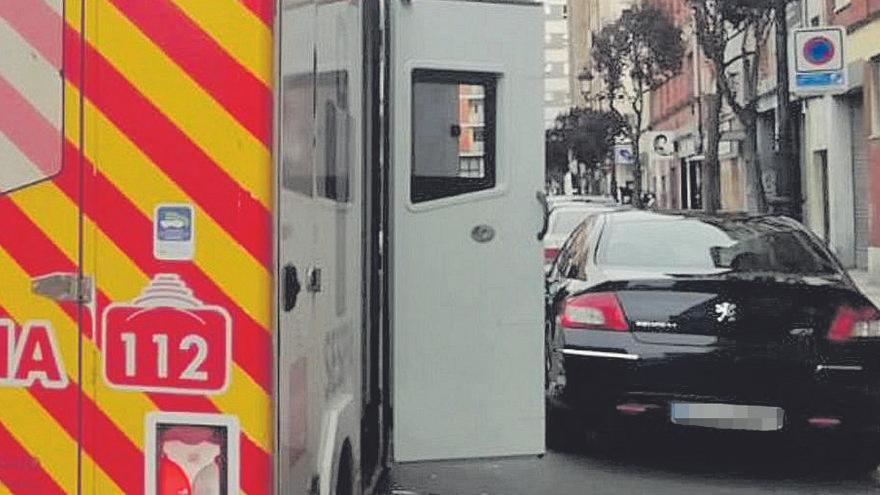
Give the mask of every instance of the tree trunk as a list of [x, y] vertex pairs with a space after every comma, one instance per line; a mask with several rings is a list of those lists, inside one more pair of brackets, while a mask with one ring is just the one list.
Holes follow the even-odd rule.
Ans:
[[778, 146], [779, 150], [778, 171], [777, 180], [782, 209], [779, 213], [786, 214], [799, 219], [801, 214], [800, 167], [799, 150], [795, 149], [794, 129], [790, 99], [788, 47], [787, 6], [789, 0], [774, 0], [776, 32], [776, 58], [777, 86], [776, 90], [779, 137]]
[[[622, 197], [619, 190], [617, 172], [617, 158], [615, 154], [612, 154], [611, 167], [611, 179], [610, 188], [612, 197], [619, 202], [622, 202]], [[613, 115], [620, 116], [619, 112], [615, 109], [614, 94], [609, 94], [609, 112]]]
[[613, 197], [618, 201], [622, 198], [620, 198], [617, 176], [617, 166], [616, 161], [612, 160], [611, 167], [611, 175], [610, 192]]
[[767, 213], [767, 204], [763, 181], [763, 175], [762, 168], [758, 154], [757, 121], [757, 115], [753, 114], [744, 118], [742, 123], [744, 127], [745, 137], [743, 144], [742, 154], [746, 176], [747, 194], [747, 205], [750, 212]]
[[643, 100], [645, 93], [641, 84], [639, 83], [636, 90], [637, 100], [634, 100], [633, 108], [636, 120], [632, 134], [632, 145], [634, 157], [634, 178], [633, 205], [638, 208], [643, 208], [643, 189], [642, 176], [641, 143], [643, 119]]
[[721, 208], [720, 165], [719, 157], [720, 135], [720, 117], [722, 106], [720, 91], [716, 88], [716, 94], [706, 95], [709, 105], [707, 136], [707, 143], [703, 168], [703, 183], [702, 187], [703, 195], [703, 206], [705, 211], [710, 214], [718, 212]]
[[753, 63], [749, 58], [743, 58], [744, 98], [747, 103], [746, 107], [740, 110], [738, 117], [744, 129], [745, 139], [743, 143], [742, 156], [746, 175], [747, 197], [747, 206], [750, 212], [767, 213], [767, 203], [763, 180], [763, 175], [758, 148], [758, 115], [755, 107], [758, 98], [757, 89], [759, 74], [757, 66], [757, 60]]
[[641, 153], [640, 147], [641, 131], [639, 130], [634, 133], [632, 146], [634, 155], [634, 179], [633, 196], [632, 201], [634, 206], [638, 208], [643, 208], [643, 203], [642, 198], [643, 194]]

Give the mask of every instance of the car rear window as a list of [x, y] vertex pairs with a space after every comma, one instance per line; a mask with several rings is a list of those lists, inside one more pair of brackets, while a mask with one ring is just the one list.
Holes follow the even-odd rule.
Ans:
[[752, 222], [692, 219], [614, 222], [604, 232], [598, 252], [598, 263], [602, 265], [648, 269], [711, 272], [769, 272], [795, 274], [831, 274], [839, 271], [825, 249], [806, 233], [781, 222]]

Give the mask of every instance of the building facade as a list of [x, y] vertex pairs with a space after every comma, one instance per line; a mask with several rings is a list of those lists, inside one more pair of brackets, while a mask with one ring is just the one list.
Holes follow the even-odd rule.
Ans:
[[566, 0], [544, 0], [545, 26], [545, 37], [544, 44], [545, 64], [544, 71], [545, 77], [544, 112], [545, 128], [552, 127], [557, 116], [569, 110], [572, 105], [572, 97], [569, 85], [569, 76], [571, 69], [569, 58], [569, 49], [570, 43], [568, 17], [568, 6]]
[[847, 32], [845, 55], [848, 68], [849, 87], [843, 94], [805, 99], [803, 105], [804, 130], [801, 162], [805, 221], [816, 233], [824, 238], [848, 267], [870, 270], [874, 278], [880, 281], [880, 155], [880, 0], [806, 0], [801, 7], [805, 22], [813, 26], [831, 25], [844, 27]]
[[600, 82], [595, 80], [584, 80], [584, 75], [589, 72], [592, 67], [590, 56], [594, 35], [600, 31], [604, 26], [619, 19], [622, 13], [633, 5], [633, 0], [568, 0], [568, 26], [570, 34], [570, 50], [569, 59], [572, 70], [569, 75], [570, 92], [576, 105], [582, 107], [598, 106], [598, 96], [602, 90]]
[[[574, 106], [599, 110], [608, 110], [608, 102], [605, 98], [602, 80], [595, 78], [591, 53], [594, 37], [604, 26], [619, 19], [623, 12], [634, 4], [634, 0], [567, 0], [568, 10], [568, 27], [570, 35], [569, 62], [571, 67], [568, 82]], [[611, 192], [615, 184], [621, 188], [633, 183], [633, 163], [631, 153], [632, 147], [628, 142], [620, 141], [604, 169], [604, 189]], [[625, 104], [617, 104], [617, 110], [630, 119], [633, 111]], [[631, 91], [631, 86], [624, 81], [624, 91]]]
[[[880, 0], [802, 0], [789, 5], [788, 26], [790, 30], [802, 26], [842, 26], [846, 31], [845, 53], [849, 85], [840, 95], [793, 98], [799, 163], [782, 163], [777, 145], [776, 48], [773, 34], [762, 51], [757, 91], [758, 129], [758, 159], [762, 167], [762, 180], [769, 202], [781, 201], [785, 193], [782, 181], [793, 166], [800, 169], [800, 194], [804, 223], [826, 241], [848, 268], [869, 270], [876, 281], [880, 283]], [[691, 16], [686, 0], [654, 0], [681, 24], [690, 47], [686, 54], [682, 73], [651, 95], [650, 131], [665, 131], [676, 140], [676, 151], [672, 159], [651, 155], [645, 184], [656, 192], [660, 208], [702, 209], [702, 147], [706, 140], [705, 121], [714, 81], [691, 31]], [[741, 155], [743, 134], [741, 124], [725, 105], [722, 117], [721, 170], [722, 210], [742, 210], [754, 208], [754, 198], [749, 197], [745, 165]], [[738, 87], [743, 88], [743, 66], [734, 63], [730, 69]], [[730, 45], [733, 52], [740, 49], [735, 38]]]
[[480, 178], [485, 177], [486, 105], [486, 95], [485, 88], [480, 85], [459, 85], [459, 177]]
[[653, 153], [650, 143], [643, 143], [642, 147], [649, 153], [643, 182], [647, 190], [654, 193], [659, 207], [670, 209], [703, 209], [702, 185], [703, 181], [703, 144], [705, 140], [705, 120], [708, 90], [714, 86], [692, 30], [692, 18], [686, 0], [653, 0], [654, 4], [664, 9], [683, 30], [686, 47], [681, 72], [650, 95], [649, 139], [656, 132], [663, 132], [675, 142], [675, 154], [667, 157]]
[[[708, 139], [709, 108], [716, 97], [713, 70], [697, 41], [688, 0], [654, 0], [656, 4], [668, 12], [683, 29], [686, 49], [681, 73], [651, 95], [651, 130], [668, 133], [676, 141], [676, 153], [670, 158], [651, 154], [647, 182], [655, 188], [660, 206], [681, 209], [703, 209], [702, 187], [705, 157], [703, 151]], [[755, 47], [754, 37], [745, 38], [741, 33], [733, 36], [728, 44], [726, 58], [732, 61], [726, 72], [737, 91], [739, 104], [745, 105], [746, 69], [740, 56], [744, 43], [750, 43], [746, 51], [760, 51], [755, 92], [750, 98], [759, 114], [757, 121], [757, 160], [761, 166], [761, 178], [768, 202], [774, 204], [780, 201], [779, 181], [785, 176], [784, 164], [780, 163], [777, 147], [776, 108], [776, 71], [774, 37], [772, 33], [761, 47]], [[720, 122], [719, 166], [721, 211], [754, 211], [758, 202], [748, 189], [748, 169], [743, 146], [745, 135], [743, 126], [728, 104], [722, 100]], [[797, 3], [789, 6], [789, 26], [793, 28], [801, 24]]]

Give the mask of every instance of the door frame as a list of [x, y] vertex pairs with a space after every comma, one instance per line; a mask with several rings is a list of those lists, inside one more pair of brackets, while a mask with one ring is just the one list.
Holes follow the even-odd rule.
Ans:
[[381, 2], [365, 2], [362, 13], [363, 31], [363, 57], [362, 140], [364, 153], [363, 160], [362, 199], [362, 269], [361, 284], [364, 297], [362, 307], [362, 389], [361, 448], [360, 457], [363, 489], [367, 488], [377, 482], [387, 458], [387, 416], [383, 412], [387, 387], [384, 381], [387, 374], [383, 359], [383, 342], [387, 334], [387, 312], [383, 310], [386, 278], [384, 269], [387, 265], [382, 250], [383, 225], [387, 225], [384, 162], [382, 158], [383, 129], [380, 117], [381, 99], [383, 30], [381, 30]]

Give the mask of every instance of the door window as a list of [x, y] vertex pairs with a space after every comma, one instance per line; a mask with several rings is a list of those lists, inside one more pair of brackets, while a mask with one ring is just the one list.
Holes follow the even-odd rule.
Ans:
[[316, 91], [316, 100], [318, 104], [318, 148], [319, 158], [316, 163], [316, 183], [317, 195], [338, 202], [345, 203], [350, 201], [350, 133], [351, 119], [348, 106], [348, 73], [344, 71], [320, 73], [317, 78]]
[[497, 76], [492, 74], [427, 70], [415, 70], [413, 77], [413, 142], [411, 188], [411, 201], [416, 203], [494, 188], [496, 184], [495, 145], [496, 141], [496, 96]]
[[314, 77], [309, 74], [305, 75], [286, 76], [283, 82], [282, 103], [283, 107], [282, 118], [282, 183], [284, 188], [311, 197], [313, 193], [314, 119]]

